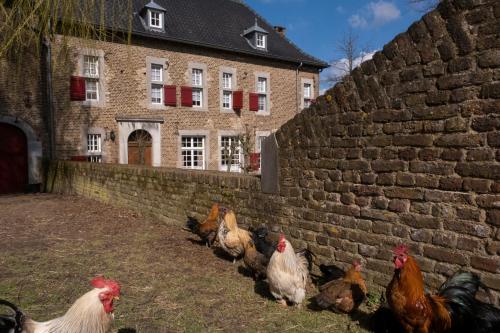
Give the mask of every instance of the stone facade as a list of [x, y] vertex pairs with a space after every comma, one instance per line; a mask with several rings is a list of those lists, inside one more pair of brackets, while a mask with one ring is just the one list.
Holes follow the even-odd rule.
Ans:
[[277, 131], [279, 166], [277, 170], [280, 188], [275, 195], [263, 194], [258, 178], [213, 173], [66, 163], [54, 164], [50, 171], [57, 191], [77, 193], [121, 204], [179, 223], [184, 220], [186, 211], [205, 215], [214, 200], [234, 208], [241, 224], [267, 223], [273, 231], [284, 231], [297, 247], [307, 247], [316, 254], [318, 262], [334, 262], [345, 267], [355, 258], [360, 258], [366, 267], [365, 276], [372, 287], [385, 288], [393, 273], [391, 248], [405, 242], [421, 266], [428, 287], [434, 289], [452, 273], [460, 269], [475, 271], [493, 292], [497, 305], [500, 292], [500, 170], [499, 130], [500, 89], [500, 35], [500, 4], [496, 1], [444, 1], [437, 10], [426, 15], [397, 37], [349, 77], [320, 97], [315, 105], [297, 115]]
[[[301, 80], [308, 79], [314, 82], [316, 92], [319, 87], [318, 70], [311, 68], [301, 68], [297, 78], [296, 65], [220, 51], [151, 40], [137, 40], [131, 45], [108, 42], [88, 42], [72, 38], [59, 38], [55, 48], [55, 54], [67, 53], [54, 61], [54, 93], [56, 97], [56, 128], [57, 156], [64, 159], [76, 155], [87, 155], [86, 135], [91, 132], [116, 133], [116, 141], [107, 140], [103, 142], [102, 151], [104, 162], [113, 163], [127, 163], [126, 145], [130, 129], [145, 128], [153, 137], [153, 166], [181, 167], [180, 138], [183, 134], [206, 136], [206, 169], [218, 170], [220, 163], [219, 136], [225, 133], [238, 134], [250, 133], [255, 147], [255, 136], [261, 133], [267, 135], [276, 130], [298, 112], [302, 90], [300, 86]], [[82, 58], [86, 53], [99, 55], [101, 93], [100, 102], [94, 105], [86, 102], [70, 101], [69, 79], [70, 75], [80, 75]], [[151, 105], [150, 100], [150, 63], [161, 63], [164, 67], [163, 84], [177, 86], [177, 106]], [[180, 86], [191, 86], [191, 68], [203, 69], [204, 91], [204, 107], [198, 108], [181, 106]], [[222, 72], [233, 72], [233, 91], [243, 91], [243, 107], [240, 112], [222, 109], [221, 88]], [[249, 111], [249, 93], [256, 91], [256, 76], [268, 76], [269, 92], [269, 113]], [[155, 159], [155, 149], [158, 153]]]

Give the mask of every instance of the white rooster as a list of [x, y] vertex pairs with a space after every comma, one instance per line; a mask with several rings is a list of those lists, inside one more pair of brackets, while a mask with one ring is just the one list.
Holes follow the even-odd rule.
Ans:
[[287, 306], [287, 301], [293, 304], [300, 306], [305, 297], [305, 290], [308, 279], [308, 261], [304, 251], [296, 254], [290, 242], [286, 240], [284, 235], [281, 233], [277, 247], [268, 264], [266, 273], [271, 293], [282, 306]]
[[0, 332], [17, 333], [107, 333], [114, 317], [113, 312], [113, 301], [119, 298], [120, 292], [120, 285], [115, 281], [111, 280], [107, 280], [102, 277], [96, 277], [91, 282], [94, 289], [81, 296], [70, 308], [63, 316], [44, 322], [37, 322], [28, 317], [18, 308], [14, 305], [6, 301], [0, 300], [0, 304], [10, 307], [16, 314], [12, 316], [0, 316]]

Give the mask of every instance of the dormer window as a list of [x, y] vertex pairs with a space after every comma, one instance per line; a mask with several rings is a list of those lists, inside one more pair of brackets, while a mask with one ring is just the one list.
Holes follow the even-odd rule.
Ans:
[[267, 37], [269, 33], [258, 24], [258, 20], [256, 18], [254, 25], [247, 29], [243, 32], [242, 36], [246, 38], [247, 42], [254, 48], [261, 51], [267, 51], [268, 43]]
[[266, 49], [266, 35], [265, 35], [261, 33], [256, 33], [256, 47], [264, 49]]
[[149, 10], [149, 26], [152, 28], [163, 29], [163, 13], [159, 11], [157, 11]]

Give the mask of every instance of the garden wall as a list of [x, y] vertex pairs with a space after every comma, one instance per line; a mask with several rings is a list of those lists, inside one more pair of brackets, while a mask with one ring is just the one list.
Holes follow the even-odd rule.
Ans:
[[392, 276], [391, 247], [402, 242], [408, 244], [422, 267], [427, 285], [434, 288], [453, 272], [463, 268], [479, 273], [498, 299], [500, 288], [500, 34], [500, 2], [492, 0], [447, 0], [395, 39], [343, 81], [319, 98], [314, 106], [303, 111], [277, 131], [279, 166], [276, 171], [280, 187], [278, 195], [261, 194], [259, 178], [217, 173], [61, 162], [53, 163], [48, 184], [63, 192], [70, 191], [137, 209], [179, 223], [185, 220], [185, 212], [206, 214], [212, 201], [219, 201], [234, 208], [243, 224], [268, 223], [275, 231], [284, 230], [298, 247], [307, 246], [316, 253], [318, 262], [336, 262], [346, 266], [354, 258], [362, 258], [370, 284], [385, 287]]

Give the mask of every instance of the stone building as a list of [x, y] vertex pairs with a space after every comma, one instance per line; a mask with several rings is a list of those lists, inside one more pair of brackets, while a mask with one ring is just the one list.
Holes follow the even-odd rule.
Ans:
[[[85, 160], [93, 162], [136, 164], [197, 169], [241, 171], [242, 166], [259, 169], [260, 142], [314, 100], [319, 90], [319, 72], [328, 65], [302, 51], [286, 38], [284, 28], [272, 26], [243, 2], [232, 0], [134, 0], [131, 29], [127, 28], [123, 6], [127, 1], [105, 1], [106, 25], [113, 34], [107, 41], [82, 39], [59, 35], [52, 45], [52, 69], [53, 121], [46, 114], [46, 87], [40, 83], [45, 76], [37, 61], [31, 62], [28, 76], [25, 71], [12, 76], [0, 75], [0, 124], [6, 140], [12, 141], [11, 149], [0, 154], [0, 165], [5, 169], [4, 176], [20, 173], [17, 184], [40, 183], [39, 160], [52, 148], [55, 158]], [[10, 70], [12, 62], [0, 60], [3, 74]], [[19, 167], [13, 167], [12, 158], [17, 153]], [[126, 35], [131, 31], [131, 43], [126, 42]]]

